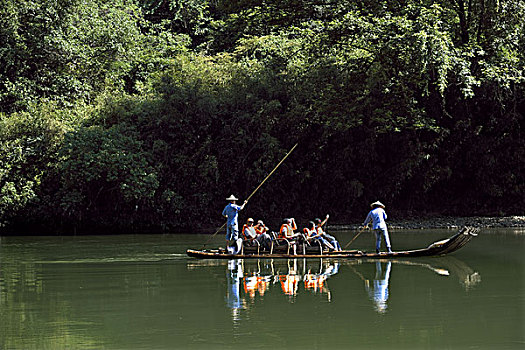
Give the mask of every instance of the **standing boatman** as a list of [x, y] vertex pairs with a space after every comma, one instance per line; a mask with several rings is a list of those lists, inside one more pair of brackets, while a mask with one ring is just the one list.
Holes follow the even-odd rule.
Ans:
[[381, 235], [384, 238], [387, 250], [388, 253], [392, 253], [390, 241], [387, 226], [385, 220], [387, 219], [387, 215], [384, 209], [386, 207], [381, 202], [377, 201], [371, 204], [372, 210], [368, 214], [363, 225], [366, 227], [372, 221], [372, 228], [376, 235], [376, 252], [379, 253], [380, 249], [381, 239]]
[[222, 215], [228, 219], [226, 225], [227, 229], [226, 238], [226, 248], [231, 247], [232, 243], [236, 242], [239, 237], [238, 222], [238, 212], [243, 209], [247, 202], [246, 200], [241, 207], [235, 203], [238, 199], [233, 194], [229, 197], [225, 199], [230, 202], [222, 211]]

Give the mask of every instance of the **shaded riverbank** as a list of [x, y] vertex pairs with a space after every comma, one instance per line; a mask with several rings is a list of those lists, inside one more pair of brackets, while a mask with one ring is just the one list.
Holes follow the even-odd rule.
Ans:
[[[506, 217], [437, 217], [386, 221], [390, 229], [455, 229], [464, 226], [472, 226], [484, 228], [525, 227], [525, 216], [510, 216]], [[357, 229], [361, 226], [355, 225], [340, 225], [334, 224], [329, 226], [331, 230], [350, 230]]]
[[[478, 216], [474, 217], [431, 217], [397, 220], [386, 220], [390, 230], [423, 229], [456, 229], [465, 226], [471, 226], [483, 228], [525, 228], [525, 216], [485, 217]], [[159, 227], [151, 227], [148, 229], [131, 229], [99, 227], [93, 227], [82, 230], [68, 229], [53, 229], [48, 227], [32, 226], [24, 226], [10, 229], [0, 229], [0, 236], [14, 236], [37, 235], [49, 236], [60, 235], [89, 235], [138, 234], [142, 234], [146, 235], [150, 234], [167, 233], [175, 234], [186, 233], [209, 234], [216, 231], [219, 227], [194, 227], [191, 232], [187, 229], [175, 230], [170, 230], [166, 231]], [[356, 230], [361, 228], [361, 222], [350, 224], [343, 224], [329, 220], [328, 225], [328, 230], [333, 231]], [[272, 230], [276, 231], [279, 229], [280, 219], [269, 219], [264, 221]], [[307, 220], [298, 220], [298, 225], [300, 229], [306, 224]], [[242, 219], [240, 223], [242, 227]]]

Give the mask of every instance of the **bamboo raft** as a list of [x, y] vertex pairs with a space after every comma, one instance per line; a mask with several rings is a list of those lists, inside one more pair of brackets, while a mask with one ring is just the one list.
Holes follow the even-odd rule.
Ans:
[[365, 252], [358, 250], [328, 251], [323, 249], [321, 245], [315, 246], [309, 246], [303, 243], [295, 243], [283, 240], [272, 243], [272, 249], [265, 251], [257, 246], [244, 246], [242, 250], [239, 254], [228, 254], [223, 248], [206, 250], [207, 249], [199, 250], [188, 249], [186, 253], [191, 257], [206, 259], [254, 259], [268, 258], [272, 259], [279, 258], [287, 259], [292, 258], [334, 258], [357, 259], [364, 258], [368, 259], [383, 258], [399, 258], [416, 257], [439, 256], [448, 254], [457, 251], [468, 243], [473, 237], [477, 236], [480, 229], [473, 227], [463, 227], [454, 235], [447, 239], [435, 242], [431, 244], [426, 248], [403, 251], [395, 251], [391, 253], [382, 252], [378, 253], [372, 252]]

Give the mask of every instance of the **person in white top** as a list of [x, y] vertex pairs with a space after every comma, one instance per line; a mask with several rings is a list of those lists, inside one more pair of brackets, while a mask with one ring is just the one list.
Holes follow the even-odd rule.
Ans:
[[385, 220], [387, 219], [387, 215], [384, 209], [386, 207], [381, 202], [377, 201], [371, 204], [372, 210], [368, 214], [363, 225], [366, 227], [372, 221], [372, 228], [375, 232], [376, 236], [376, 251], [378, 254], [380, 250], [381, 240], [381, 235], [384, 238], [387, 250], [388, 253], [392, 253], [390, 241], [387, 226]]

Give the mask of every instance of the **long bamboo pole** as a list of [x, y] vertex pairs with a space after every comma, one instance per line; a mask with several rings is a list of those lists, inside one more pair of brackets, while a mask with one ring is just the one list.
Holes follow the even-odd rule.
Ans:
[[[279, 167], [286, 159], [295, 149], [298, 145], [298, 143], [296, 143], [290, 150], [281, 160], [274, 168], [248, 197], [245, 201], [245, 202], [244, 206], [248, 201], [262, 186], [271, 176]], [[223, 229], [226, 224], [226, 222], [222, 224], [222, 225], [206, 242], [203, 246], [203, 247], [219, 232]]]
[[345, 249], [358, 238], [360, 234], [364, 231], [367, 226], [363, 226], [350, 242], [345, 245], [344, 249]]

